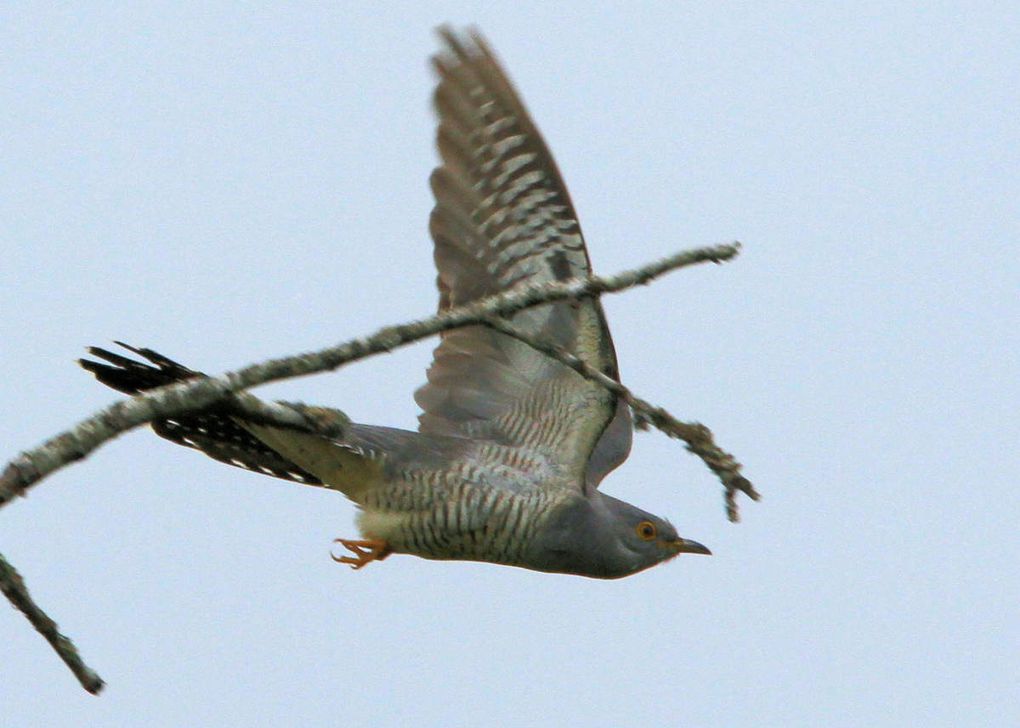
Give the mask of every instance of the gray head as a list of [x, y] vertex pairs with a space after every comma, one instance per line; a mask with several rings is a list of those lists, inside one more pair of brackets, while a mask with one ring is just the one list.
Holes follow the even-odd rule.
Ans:
[[682, 553], [711, 554], [709, 550], [698, 542], [681, 538], [669, 522], [618, 499], [595, 491], [591, 497], [580, 497], [563, 505], [545, 525], [533, 546], [528, 566], [541, 570], [610, 579], [627, 576], [673, 558]]

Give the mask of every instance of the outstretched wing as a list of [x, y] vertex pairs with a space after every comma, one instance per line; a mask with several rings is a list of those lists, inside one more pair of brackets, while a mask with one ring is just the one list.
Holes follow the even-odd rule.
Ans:
[[[436, 202], [429, 224], [435, 247], [441, 310], [500, 292], [519, 284], [587, 277], [592, 271], [578, 221], [560, 173], [540, 134], [488, 46], [476, 32], [463, 39], [445, 28], [439, 30], [447, 49], [432, 60], [440, 78], [434, 101], [439, 119], [437, 143], [442, 162], [430, 179]], [[445, 333], [428, 371], [428, 383], [417, 391], [421, 432], [481, 438], [517, 448], [548, 463], [556, 471], [593, 487], [629, 454], [632, 432], [629, 409], [606, 390], [515, 339], [478, 325]], [[601, 306], [596, 299], [542, 305], [511, 316], [512, 324], [530, 335], [561, 346], [611, 377], [617, 378], [616, 356]]]

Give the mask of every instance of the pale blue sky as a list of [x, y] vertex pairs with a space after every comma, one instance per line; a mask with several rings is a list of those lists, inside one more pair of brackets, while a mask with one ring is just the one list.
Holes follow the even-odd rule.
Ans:
[[[736, 527], [725, 521], [718, 483], [680, 445], [654, 433], [638, 436], [631, 460], [604, 483], [605, 490], [662, 515], [713, 550], [614, 583], [398, 556], [355, 574], [328, 559], [331, 539], [355, 534], [353, 507], [337, 496], [231, 469], [140, 432], [122, 438], [0, 513], [0, 549], [20, 568], [35, 595], [109, 683], [102, 697], [87, 696], [20, 614], [0, 607], [0, 709], [4, 726], [322, 725], [513, 726], [1003, 726], [1020, 717], [1020, 549], [1017, 536], [1018, 323], [1020, 13], [1002, 3], [552, 4], [328, 3], [258, 9], [178, 2], [78, 9], [28, 4], [0, 9], [0, 443], [4, 460], [115, 399], [73, 364], [85, 346], [123, 338], [212, 372], [331, 343], [434, 310], [427, 177], [435, 161], [427, 60], [438, 22], [478, 23], [501, 56], [554, 151], [574, 198], [597, 270], [609, 273], [683, 248], [741, 239], [746, 252], [735, 264], [691, 270], [606, 302], [625, 380], [638, 394], [711, 426], [765, 495]], [[411, 427], [432, 342], [322, 376], [258, 390], [260, 394], [337, 405], [361, 421]]]

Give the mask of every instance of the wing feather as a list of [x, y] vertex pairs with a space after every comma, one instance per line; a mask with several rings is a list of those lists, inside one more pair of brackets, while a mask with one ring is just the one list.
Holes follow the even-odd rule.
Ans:
[[[429, 224], [435, 247], [441, 309], [467, 303], [526, 282], [561, 280], [590, 275], [591, 266], [575, 211], [558, 169], [542, 137], [485, 41], [476, 32], [462, 38], [446, 28], [439, 30], [447, 49], [432, 60], [440, 80], [433, 98], [438, 117], [437, 147], [442, 161], [429, 180], [436, 201]], [[593, 487], [628, 455], [632, 429], [628, 407], [618, 405], [614, 396], [519, 341], [483, 327], [470, 327], [446, 333], [436, 349], [426, 384], [415, 395], [421, 408], [420, 431], [426, 433], [481, 438], [531, 451], [573, 481]], [[511, 316], [512, 323], [530, 335], [560, 345], [611, 376], [617, 376], [616, 357], [604, 315], [598, 300], [545, 304]]]

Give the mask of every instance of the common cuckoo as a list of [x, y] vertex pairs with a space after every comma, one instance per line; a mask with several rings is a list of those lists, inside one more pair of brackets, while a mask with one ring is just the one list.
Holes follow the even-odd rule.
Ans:
[[[153, 423], [156, 434], [230, 464], [296, 482], [339, 490], [358, 506], [361, 540], [337, 540], [353, 554], [334, 558], [358, 568], [396, 552], [435, 559], [473, 560], [600, 578], [624, 577], [685, 553], [710, 554], [700, 543], [680, 537], [669, 522], [598, 490], [601, 480], [629, 456], [633, 424], [628, 405], [604, 388], [508, 334], [477, 325], [443, 333], [423, 386], [414, 395], [422, 410], [418, 432], [351, 423], [341, 440], [238, 418], [222, 406]], [[475, 301], [526, 282], [560, 281], [588, 276], [592, 269], [574, 209], [558, 169], [540, 133], [487, 44], [476, 32], [460, 35], [444, 28], [439, 30], [445, 47], [432, 61], [439, 78], [434, 97], [441, 163], [429, 179], [436, 203], [430, 218], [441, 310]], [[618, 378], [615, 352], [599, 300], [588, 298], [537, 306], [508, 316], [509, 323], [532, 338], [561, 347], [612, 378]], [[132, 394], [201, 375], [149, 349], [128, 348], [149, 364], [94, 347], [89, 351], [102, 361], [82, 360], [81, 364], [106, 385]]]

